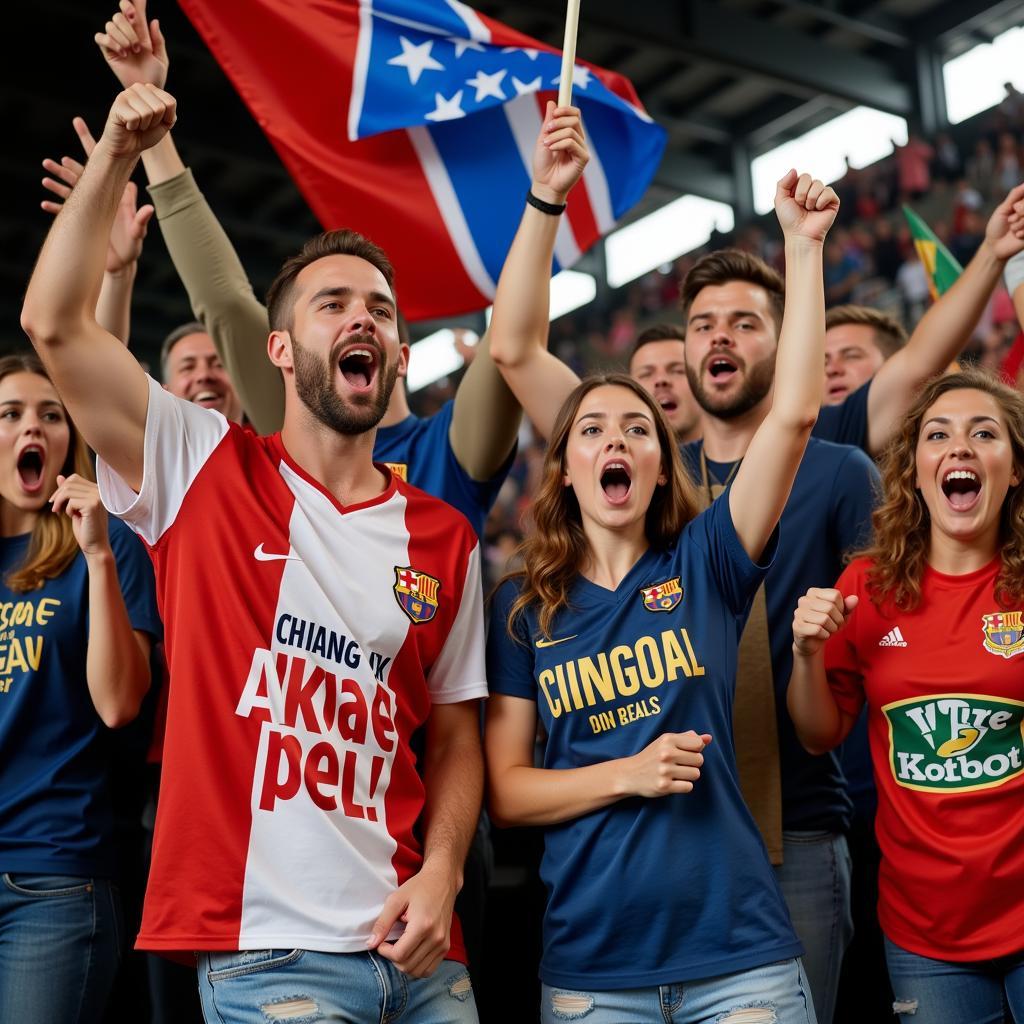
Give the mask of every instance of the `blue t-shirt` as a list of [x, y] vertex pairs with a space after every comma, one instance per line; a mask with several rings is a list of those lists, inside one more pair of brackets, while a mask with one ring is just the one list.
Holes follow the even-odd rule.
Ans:
[[[567, 770], [636, 754], [665, 732], [711, 733], [700, 778], [691, 792], [654, 799], [630, 798], [546, 829], [541, 874], [549, 891], [540, 975], [547, 984], [595, 991], [643, 987], [722, 975], [797, 956], [801, 952], [759, 834], [739, 791], [730, 729], [738, 642], [753, 596], [767, 568], [751, 562], [735, 533], [727, 502], [720, 502], [688, 524], [671, 550], [646, 552], [613, 593], [579, 576], [572, 588], [569, 607], [556, 614], [549, 643], [541, 639], [535, 609], [516, 619], [516, 641], [506, 632], [507, 613], [519, 590], [516, 580], [507, 581], [496, 593], [489, 629], [488, 674], [491, 692], [535, 700], [547, 736], [543, 767]], [[774, 537], [763, 559], [771, 561]]]
[[373, 455], [375, 461], [385, 463], [403, 479], [431, 495], [447, 502], [465, 515], [478, 535], [482, 536], [486, 519], [513, 462], [514, 449], [498, 472], [486, 482], [475, 481], [460, 465], [451, 446], [449, 437], [455, 401], [450, 400], [434, 415], [424, 418], [411, 415], [394, 426], [378, 428]]
[[837, 405], [822, 406], [816, 424], [812, 431], [812, 437], [837, 444], [848, 445], [867, 450], [868, 432], [868, 395], [872, 381], [868, 381]]
[[[780, 520], [781, 541], [778, 554], [765, 580], [765, 595], [775, 692], [781, 772], [784, 829], [843, 831], [849, 824], [850, 804], [836, 752], [818, 756], [809, 754], [798, 741], [785, 701], [792, 668], [792, 621], [799, 599], [811, 587], [831, 587], [844, 568], [844, 556], [863, 545], [869, 537], [879, 475], [874, 463], [858, 448], [825, 442], [811, 437]], [[700, 486], [700, 441], [682, 447], [682, 455]], [[726, 480], [735, 463], [720, 464], [708, 461], [711, 480]]]
[[[80, 552], [60, 577], [46, 582], [40, 589], [24, 593], [11, 591], [3, 581], [9, 571], [24, 562], [30, 535], [0, 539], [0, 872], [50, 873], [92, 877], [113, 873], [112, 822], [108, 785], [106, 729], [92, 703], [86, 677], [88, 629], [88, 573], [84, 556]], [[111, 517], [108, 531], [131, 626], [158, 639], [161, 633], [151, 563], [141, 543], [123, 523]]]

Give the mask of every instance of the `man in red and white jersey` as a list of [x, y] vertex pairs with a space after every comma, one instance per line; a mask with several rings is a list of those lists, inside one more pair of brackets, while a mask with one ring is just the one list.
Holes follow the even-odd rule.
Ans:
[[[111, 218], [141, 152], [163, 137], [175, 120], [175, 100], [154, 86], [137, 85], [119, 95], [85, 172], [47, 238], [27, 292], [22, 321], [77, 424], [98, 455], [103, 498], [147, 543], [156, 569], [172, 684], [154, 854], [138, 948], [175, 954], [199, 951], [200, 988], [207, 1020], [238, 1022], [297, 1019], [476, 1021], [476, 1012], [453, 904], [480, 806], [482, 783], [477, 700], [486, 695], [478, 545], [473, 529], [457, 511], [409, 486], [371, 461], [375, 429], [408, 356], [396, 329], [391, 267], [383, 251], [352, 231], [327, 232], [286, 263], [270, 291], [269, 357], [284, 373], [287, 401], [282, 433], [262, 439], [162, 389], [93, 317]], [[419, 769], [410, 740], [423, 727], [427, 737]]]

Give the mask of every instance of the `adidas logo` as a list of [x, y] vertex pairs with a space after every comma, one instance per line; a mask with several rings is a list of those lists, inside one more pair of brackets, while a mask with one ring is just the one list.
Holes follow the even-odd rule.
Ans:
[[901, 632], [898, 626], [888, 632], [879, 642], [878, 647], [907, 647], [908, 645]]

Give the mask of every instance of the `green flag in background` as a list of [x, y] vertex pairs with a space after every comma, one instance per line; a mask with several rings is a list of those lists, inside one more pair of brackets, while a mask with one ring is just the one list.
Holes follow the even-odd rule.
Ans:
[[917, 252], [927, 272], [929, 288], [933, 301], [946, 292], [963, 272], [963, 268], [924, 221], [905, 204], [902, 210], [908, 222]]

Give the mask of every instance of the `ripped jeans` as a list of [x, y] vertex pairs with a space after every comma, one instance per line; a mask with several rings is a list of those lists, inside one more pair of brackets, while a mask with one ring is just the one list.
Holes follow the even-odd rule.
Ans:
[[993, 960], [974, 962], [957, 962], [936, 960], [907, 951], [885, 938], [886, 958], [895, 999], [894, 1010], [902, 1024], [999, 1024], [1008, 1019], [1024, 1024], [1024, 953]]
[[817, 1024], [807, 979], [800, 960], [788, 960], [718, 977], [641, 989], [587, 992], [542, 986], [541, 1024], [562, 1024], [568, 1020], [588, 1024], [733, 1024]]
[[198, 960], [198, 974], [203, 1013], [207, 1024], [313, 1024], [324, 1020], [341, 1024], [479, 1024], [469, 973], [463, 964], [446, 959], [430, 978], [413, 980], [376, 953], [334, 953], [299, 950], [272, 949], [247, 951], [200, 953]]

